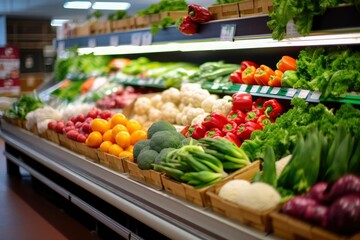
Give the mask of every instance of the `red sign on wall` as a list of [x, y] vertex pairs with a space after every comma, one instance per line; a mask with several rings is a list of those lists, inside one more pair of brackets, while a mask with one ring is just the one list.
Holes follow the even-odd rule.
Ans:
[[0, 95], [5, 96], [18, 96], [20, 93], [20, 61], [19, 50], [15, 47], [8, 46], [0, 48]]

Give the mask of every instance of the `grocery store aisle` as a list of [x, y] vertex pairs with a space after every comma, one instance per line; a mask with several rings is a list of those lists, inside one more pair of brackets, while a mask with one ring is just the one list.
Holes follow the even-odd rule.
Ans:
[[89, 231], [90, 230], [65, 213], [48, 200], [34, 189], [34, 180], [25, 171], [21, 171], [21, 177], [9, 176], [6, 171], [6, 161], [3, 155], [4, 149], [4, 142], [0, 137], [0, 227], [0, 239], [15, 240], [35, 240], [50, 239], [54, 240], [71, 239], [100, 239]]

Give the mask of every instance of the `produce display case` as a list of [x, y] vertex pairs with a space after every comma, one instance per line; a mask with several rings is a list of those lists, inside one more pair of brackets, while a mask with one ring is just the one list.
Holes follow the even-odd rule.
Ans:
[[[47, 137], [54, 140], [48, 141], [21, 128], [21, 124], [14, 125], [2, 120], [1, 135], [7, 144], [71, 181], [117, 208], [170, 238], [177, 239], [277, 239], [276, 234], [268, 233], [269, 225], [265, 225], [249, 227], [258, 223], [258, 219], [268, 221], [268, 212], [265, 217], [261, 214], [247, 215], [251, 220], [237, 219], [229, 213], [234, 206], [212, 209], [204, 203], [202, 197], [187, 196], [183, 185], [173, 181], [165, 176], [160, 176], [162, 187], [147, 186], [146, 173], [138, 170], [134, 164], [121, 161], [116, 163], [110, 160], [108, 156], [95, 151], [96, 157], [92, 155], [96, 161], [89, 161], [84, 152], [68, 151], [72, 146], [59, 136], [55, 137], [47, 132]], [[191, 36], [184, 36], [175, 28], [163, 29], [151, 39], [153, 45], [176, 41], [183, 42], [218, 42], [221, 26], [225, 24], [236, 24], [234, 39], [239, 42], [254, 41], [251, 45], [239, 46], [234, 49], [227, 49], [216, 51], [200, 50], [196, 53], [175, 51], [177, 57], [187, 59], [198, 56], [213, 59], [221, 59], [225, 56], [232, 58], [237, 55], [252, 56], [256, 59], [265, 58], [264, 62], [269, 61], [270, 56], [279, 56], [286, 52], [294, 53], [308, 46], [322, 45], [322, 43], [303, 39], [287, 39], [278, 42], [269, 40], [268, 45], [256, 46], [256, 40], [269, 38], [270, 32], [266, 25], [269, 18], [266, 14], [236, 19], [216, 20], [203, 25], [199, 34]], [[315, 18], [312, 36], [319, 36], [331, 33], [335, 40], [327, 45], [348, 45], [355, 48], [359, 47], [360, 20], [353, 6], [346, 6], [335, 9], [331, 9], [323, 16]], [[279, 88], [236, 84], [227, 88], [219, 87], [215, 85], [207, 86], [212, 92], [222, 94], [230, 94], [241, 91], [248, 92], [255, 96], [270, 97], [286, 100], [299, 96], [309, 102], [322, 102], [320, 95], [316, 92], [299, 89]], [[63, 50], [74, 45], [87, 48], [91, 43], [92, 47], [112, 46], [111, 40], [115, 37], [121, 39], [121, 45], [130, 45], [133, 34], [141, 34], [148, 33], [150, 29], [81, 37], [57, 41], [58, 50]], [[18, 165], [30, 171], [33, 175], [59, 191], [67, 198], [71, 198], [76, 203], [84, 200], [77, 197], [75, 193], [69, 192], [61, 186], [55, 184], [43, 176], [41, 172], [28, 165], [26, 161], [9, 153], [5, 152], [9, 164]], [[99, 211], [95, 211], [96, 218], [103, 222], [123, 236], [136, 235], [112, 220]], [[341, 98], [326, 99], [327, 102], [348, 103], [360, 104], [360, 99], [358, 95], [350, 94]], [[174, 58], [174, 53], [157, 53], [149, 56], [160, 59], [169, 59]], [[212, 188], [206, 196], [206, 192], [198, 192], [201, 196], [210, 197], [210, 201], [220, 200], [214, 196], [217, 189]], [[292, 238], [297, 237], [281, 228], [279, 237]], [[124, 82], [135, 85], [145, 85], [141, 79], [132, 79]], [[347, 18], [335, 23], [331, 20], [345, 14]], [[164, 88], [161, 84], [152, 81], [147, 86]], [[128, 54], [137, 56], [138, 52]], [[217, 201], [218, 205], [224, 201]], [[87, 205], [86, 209], [93, 209]], [[346, 41], [342, 41], [343, 35]], [[312, 234], [310, 230], [306, 234]], [[311, 239], [311, 235], [305, 235]], [[330, 235], [335, 239], [336, 235]]]

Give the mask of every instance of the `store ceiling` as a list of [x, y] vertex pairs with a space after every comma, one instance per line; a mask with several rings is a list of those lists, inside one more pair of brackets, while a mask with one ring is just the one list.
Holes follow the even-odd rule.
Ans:
[[[64, 9], [63, 4], [68, 0], [0, 0], [0, 15], [23, 17], [48, 18], [48, 19], [57, 18], [84, 19], [89, 14], [91, 10], [84, 10]], [[127, 11], [129, 15], [134, 15], [137, 11], [145, 8], [152, 4], [161, 1], [159, 0], [130, 0], [126, 2], [131, 3], [131, 7]], [[214, 3], [216, 0], [194, 0], [192, 1], [186, 1], [190, 4], [195, 3], [206, 7]], [[104, 14], [111, 13], [111, 11], [104, 11]], [[116, 1], [112, 0], [101, 0], [104, 1]]]

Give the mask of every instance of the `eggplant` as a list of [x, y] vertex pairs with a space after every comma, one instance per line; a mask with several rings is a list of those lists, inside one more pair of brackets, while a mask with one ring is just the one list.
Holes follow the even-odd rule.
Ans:
[[303, 196], [297, 196], [293, 198], [284, 203], [282, 210], [283, 213], [287, 214], [296, 218], [303, 219], [307, 207], [310, 206], [315, 206], [319, 204], [316, 201], [316, 200]]
[[350, 195], [343, 196], [337, 199], [330, 207], [328, 217], [328, 228], [341, 234], [347, 235], [351, 235], [360, 232], [360, 194], [348, 194]]
[[345, 195], [352, 194], [356, 194], [360, 195], [360, 177], [357, 176], [352, 174], [348, 174], [342, 177], [341, 177], [334, 182], [330, 187], [329, 194], [328, 192], [327, 196], [330, 201], [334, 201], [338, 198]]
[[320, 203], [325, 203], [329, 200], [328, 199], [326, 192], [328, 188], [329, 184], [326, 182], [319, 182], [312, 186], [310, 190], [306, 195], [308, 197], [315, 200]]

